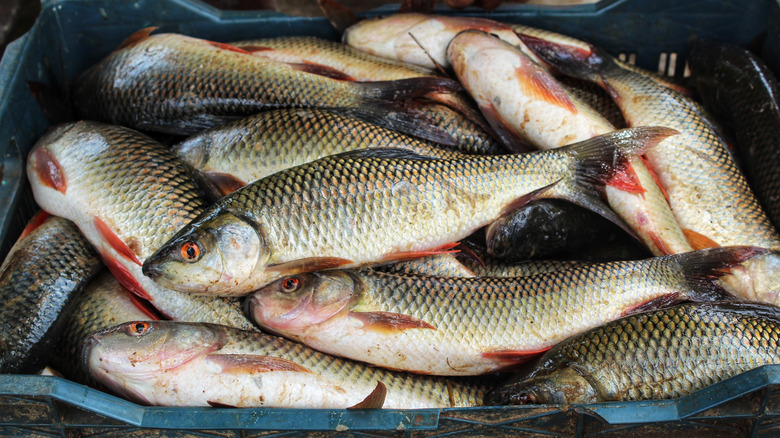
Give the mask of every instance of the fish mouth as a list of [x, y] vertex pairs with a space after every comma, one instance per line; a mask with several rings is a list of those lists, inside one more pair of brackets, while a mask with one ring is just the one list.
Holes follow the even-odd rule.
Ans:
[[154, 280], [159, 278], [163, 275], [163, 271], [158, 264], [154, 263], [153, 258], [149, 258], [142, 266], [142, 274]]
[[86, 338], [82, 344], [81, 351], [81, 362], [82, 366], [85, 371], [89, 372], [89, 360], [91, 353], [93, 347], [101, 343], [100, 339], [96, 334], [92, 334]]

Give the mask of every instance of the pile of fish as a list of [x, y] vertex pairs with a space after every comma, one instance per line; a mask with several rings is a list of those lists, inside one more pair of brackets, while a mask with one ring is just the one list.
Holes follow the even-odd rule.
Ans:
[[443, 17], [409, 13], [362, 21], [344, 31], [344, 44], [304, 36], [224, 43], [142, 29], [75, 80], [72, 94], [79, 121], [51, 127], [28, 154], [27, 174], [40, 209], [1, 266], [0, 373], [33, 373], [50, 364], [64, 376], [144, 404], [178, 406], [332, 408], [430, 408], [533, 403], [581, 403], [678, 397], [761, 365], [780, 363], [780, 248], [776, 143], [780, 126], [776, 81], [758, 59], [741, 49], [699, 42], [691, 51], [691, 67], [704, 103], [729, 109], [747, 173], [747, 179], [728, 150], [721, 127], [687, 89], [671, 79], [636, 68], [587, 43], [542, 30], [467, 17]]

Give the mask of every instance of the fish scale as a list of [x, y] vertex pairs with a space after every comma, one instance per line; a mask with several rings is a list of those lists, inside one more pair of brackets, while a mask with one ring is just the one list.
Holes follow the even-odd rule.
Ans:
[[[326, 271], [287, 277], [252, 294], [247, 302], [251, 317], [258, 325], [325, 352], [390, 368], [442, 375], [471, 375], [497, 371], [524, 361], [575, 334], [618, 318], [654, 300], [678, 300], [682, 297], [702, 298], [707, 291], [716, 288], [709, 283], [711, 278], [723, 274], [718, 271], [766, 251], [736, 246], [637, 261], [615, 262], [572, 267], [566, 270], [514, 278], [467, 278], [420, 276], [384, 273], [371, 270], [353, 271]], [[285, 286], [292, 281], [296, 286], [291, 289]]]

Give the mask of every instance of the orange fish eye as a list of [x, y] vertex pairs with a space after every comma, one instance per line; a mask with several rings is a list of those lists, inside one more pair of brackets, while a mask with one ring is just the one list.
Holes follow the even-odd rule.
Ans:
[[184, 260], [189, 262], [193, 262], [197, 260], [200, 254], [200, 249], [197, 243], [193, 242], [187, 242], [182, 246], [181, 251], [181, 255]]
[[135, 336], [143, 335], [148, 331], [150, 327], [149, 323], [145, 322], [134, 322], [129, 325], [129, 334]]
[[283, 292], [291, 292], [295, 291], [298, 287], [300, 283], [299, 279], [295, 277], [289, 277], [281, 280], [281, 288]]

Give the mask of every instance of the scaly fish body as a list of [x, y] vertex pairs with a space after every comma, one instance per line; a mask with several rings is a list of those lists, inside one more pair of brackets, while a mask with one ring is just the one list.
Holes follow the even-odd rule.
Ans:
[[[674, 215], [694, 248], [729, 245], [753, 245], [780, 251], [780, 236], [768, 219], [713, 125], [703, 117], [701, 107], [689, 98], [660, 84], [647, 76], [622, 67], [609, 55], [594, 47], [569, 46], [524, 36], [525, 41], [546, 59], [568, 74], [599, 83], [609, 91], [623, 112], [629, 126], [651, 124], [670, 127], [683, 133], [673, 140], [668, 139], [644, 155], [666, 191]], [[746, 264], [747, 275], [738, 271], [732, 279], [740, 295], [748, 299], [774, 303], [780, 295], [780, 255], [769, 254]]]
[[256, 56], [231, 46], [176, 34], [148, 35], [151, 30], [145, 29], [133, 35], [115, 51], [77, 78], [74, 90], [75, 105], [83, 118], [121, 124], [135, 128], [181, 134], [190, 134], [235, 118], [253, 114], [263, 109], [283, 107], [316, 107], [372, 110], [370, 106], [381, 103], [393, 108], [395, 101], [436, 91], [445, 92], [457, 88], [457, 84], [445, 78], [419, 78], [370, 84], [338, 80], [298, 70], [293, 66]]
[[450, 278], [398, 275], [373, 271], [326, 271], [287, 277], [252, 294], [247, 301], [248, 311], [257, 325], [321, 351], [390, 368], [437, 375], [475, 375], [492, 372], [526, 361], [569, 337], [617, 318], [655, 300], [700, 294], [717, 287], [708, 283], [723, 268], [732, 266], [766, 250], [748, 247], [720, 248], [645, 260], [588, 265], [540, 275], [512, 278]]
[[456, 159], [432, 159], [392, 149], [357, 151], [324, 158], [280, 172], [241, 188], [213, 205], [178, 233], [144, 263], [144, 273], [162, 285], [187, 292], [244, 295], [287, 274], [339, 267], [350, 267], [409, 259], [432, 254], [496, 219], [517, 204], [534, 197], [562, 197], [587, 205], [605, 215], [613, 215], [594, 193], [593, 187], [609, 182], [615, 170], [623, 165], [625, 154], [642, 150], [674, 132], [661, 128], [644, 128], [632, 131], [621, 131], [565, 148], [522, 155], [465, 157]]
[[393, 372], [330, 356], [278, 337], [211, 324], [193, 324], [158, 321], [154, 322], [131, 322], [94, 334], [85, 343], [84, 359], [92, 374], [103, 383], [135, 401], [158, 405], [179, 406], [229, 405], [238, 407], [345, 408], [358, 404], [374, 390], [380, 381], [387, 388], [383, 408], [402, 409], [478, 406], [485, 391], [481, 385], [448, 379]]
[[[496, 131], [508, 137], [521, 137], [536, 148], [550, 149], [614, 131], [614, 127], [602, 116], [588, 105], [571, 95], [548, 73], [516, 47], [484, 32], [470, 30], [459, 33], [450, 43], [447, 53], [457, 75]], [[613, 186], [607, 188], [608, 203], [642, 240], [655, 256], [690, 251], [690, 247], [655, 179], [638, 156], [630, 159], [631, 166], [625, 187]], [[504, 218], [502, 222], [491, 226], [492, 235], [497, 235], [496, 227], [505, 230], [512, 219]]]
[[780, 340], [780, 315], [776, 307], [752, 303], [732, 302], [721, 303], [684, 304], [672, 308], [629, 316], [589, 331], [557, 345], [541, 358], [538, 366], [521, 382], [501, 386], [487, 397], [486, 404], [525, 404], [532, 403], [559, 404], [677, 398], [762, 365], [780, 363], [777, 345]]
[[33, 218], [0, 267], [0, 300], [3, 304], [0, 316], [0, 373], [36, 373], [45, 366], [52, 356], [64, 323], [70, 310], [72, 298], [102, 266], [98, 255], [72, 222], [40, 212]]
[[82, 355], [81, 348], [84, 340], [92, 333], [109, 328], [124, 322], [139, 320], [158, 319], [148, 308], [148, 304], [142, 302], [118, 282], [107, 270], [98, 275], [84, 287], [83, 291], [75, 297], [72, 310], [69, 314], [63, 326], [61, 342], [56, 345], [55, 354], [52, 359], [52, 365], [68, 379], [80, 383], [95, 387], [97, 383], [89, 374], [88, 370], [82, 367], [81, 359]]
[[203, 210], [206, 204], [186, 168], [166, 147], [131, 129], [85, 121], [59, 126], [42, 137], [30, 152], [27, 163], [27, 173], [37, 203], [48, 212], [74, 221], [90, 243], [97, 249], [106, 265], [123, 285], [136, 294], [151, 301], [153, 306], [172, 319], [221, 323], [248, 329], [251, 325], [242, 314], [237, 301], [199, 297], [162, 288], [142, 274], [141, 267], [144, 260], [166, 240]]

